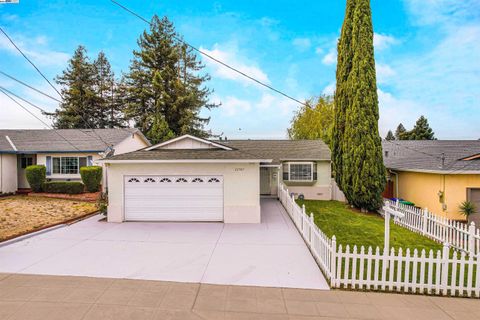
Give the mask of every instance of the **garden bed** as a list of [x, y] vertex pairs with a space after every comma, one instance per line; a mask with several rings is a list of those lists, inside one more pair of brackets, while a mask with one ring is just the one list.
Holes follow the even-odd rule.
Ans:
[[29, 196], [13, 196], [15, 197], [0, 198], [0, 241], [3, 241], [59, 224], [64, 223], [95, 213], [97, 209], [95, 204], [90, 202], [77, 201]]
[[27, 194], [29, 195], [28, 196], [38, 197], [42, 197], [60, 199], [72, 200], [90, 202], [96, 202], [99, 198], [100, 196], [100, 192], [89, 193], [73, 194], [51, 193], [39, 193], [31, 192]]

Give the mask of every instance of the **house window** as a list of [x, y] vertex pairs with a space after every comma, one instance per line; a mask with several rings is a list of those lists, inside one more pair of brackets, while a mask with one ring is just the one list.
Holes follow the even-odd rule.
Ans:
[[87, 157], [52, 157], [52, 174], [79, 174], [79, 169], [82, 167], [87, 166]]
[[299, 163], [289, 163], [289, 172], [288, 170], [289, 175], [288, 180], [293, 181], [313, 181], [314, 179], [314, 168], [313, 163], [309, 162], [302, 163], [298, 162]]

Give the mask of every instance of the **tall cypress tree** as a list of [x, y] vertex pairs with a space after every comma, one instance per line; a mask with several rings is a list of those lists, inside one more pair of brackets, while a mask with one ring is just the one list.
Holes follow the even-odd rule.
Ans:
[[338, 123], [335, 127], [340, 133], [343, 125], [343, 133], [336, 135], [337, 142], [340, 147], [340, 154], [334, 149], [335, 168], [341, 167], [340, 186], [349, 202], [360, 209], [377, 210], [382, 204], [382, 198], [381, 194], [385, 186], [385, 168], [383, 164], [383, 159], [381, 141], [378, 130], [378, 123], [379, 115], [373, 41], [373, 30], [370, 4], [370, 0], [347, 0], [347, 11], [338, 48], [336, 108], [342, 114], [338, 115]]
[[95, 110], [92, 106], [96, 104], [97, 100], [95, 89], [95, 70], [89, 60], [86, 50], [83, 46], [78, 46], [68, 64], [67, 69], [63, 71], [61, 75], [56, 78], [56, 82], [62, 86], [61, 90], [63, 98], [59, 108], [55, 112], [51, 114], [54, 118], [54, 127], [59, 129], [80, 128], [96, 128], [96, 117]]
[[210, 79], [208, 75], [198, 75], [204, 66], [200, 62], [195, 54], [180, 41], [172, 23], [165, 17], [161, 19], [154, 15], [149, 31], [143, 32], [138, 41], [139, 50], [133, 52], [134, 56], [128, 73], [124, 79], [129, 90], [126, 98], [127, 106], [127, 116], [135, 122], [136, 126], [140, 128], [153, 143], [186, 133], [202, 136], [208, 135], [202, 128], [210, 119], [200, 117], [200, 112], [203, 107], [210, 109], [217, 105], [207, 103], [211, 91], [203, 86], [204, 82]]
[[343, 155], [344, 151], [343, 146], [345, 127], [345, 123], [346, 109], [349, 104], [349, 99], [347, 81], [352, 68], [353, 52], [350, 48], [352, 44], [352, 34], [353, 26], [352, 22], [355, 9], [355, 1], [347, 1], [346, 14], [341, 31], [341, 35], [337, 47], [336, 89], [334, 97], [335, 109], [333, 130], [331, 146], [333, 161], [333, 168], [336, 181], [340, 189], [344, 190], [343, 183]]

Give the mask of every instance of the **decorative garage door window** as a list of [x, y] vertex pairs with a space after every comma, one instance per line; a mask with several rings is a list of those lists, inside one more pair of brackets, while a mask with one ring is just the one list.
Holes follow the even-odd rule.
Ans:
[[152, 186], [160, 184], [168, 184], [172, 183], [181, 184], [205, 184], [203, 183], [212, 184], [222, 183], [222, 177], [218, 176], [164, 176], [127, 176], [125, 178], [126, 184], [131, 184], [150, 185]]

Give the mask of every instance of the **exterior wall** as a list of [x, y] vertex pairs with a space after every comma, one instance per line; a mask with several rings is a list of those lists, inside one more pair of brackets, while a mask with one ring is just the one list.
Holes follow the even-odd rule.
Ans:
[[17, 191], [17, 154], [0, 154], [0, 193], [11, 193]]
[[283, 174], [280, 174], [280, 181], [284, 182], [288, 189], [290, 193], [298, 194], [302, 193], [305, 197], [305, 199], [314, 200], [332, 200], [331, 169], [331, 161], [317, 161], [317, 180], [312, 182], [299, 182], [283, 181], [283, 176]]
[[139, 136], [140, 135], [135, 133], [135, 134], [129, 136], [121, 142], [114, 146], [114, 154], [116, 155], [130, 152], [142, 149], [148, 146], [148, 144]]
[[[37, 165], [42, 165], [46, 166], [46, 158], [47, 156], [56, 157], [85, 157], [92, 156], [93, 163], [94, 162], [101, 158], [99, 154], [95, 153], [43, 153], [41, 154], [37, 154]], [[79, 180], [81, 179], [80, 174], [69, 174], [65, 175], [59, 174], [54, 174], [47, 176], [47, 179], [64, 180], [68, 179], [73, 180]]]
[[223, 175], [224, 181], [224, 223], [260, 223], [260, 191], [259, 164], [239, 163], [152, 163], [139, 163], [135, 164], [107, 164], [108, 176], [109, 203], [108, 210], [108, 222], [124, 222], [124, 175]]
[[[405, 199], [414, 203], [418, 206], [425, 208], [434, 213], [451, 219], [460, 220], [465, 220], [465, 217], [459, 213], [458, 207], [462, 202], [467, 200], [467, 188], [480, 188], [480, 174], [473, 175], [455, 174], [445, 175], [429, 173], [407, 172], [398, 172], [398, 197]], [[445, 209], [439, 198], [438, 191], [444, 191], [444, 197]]]

